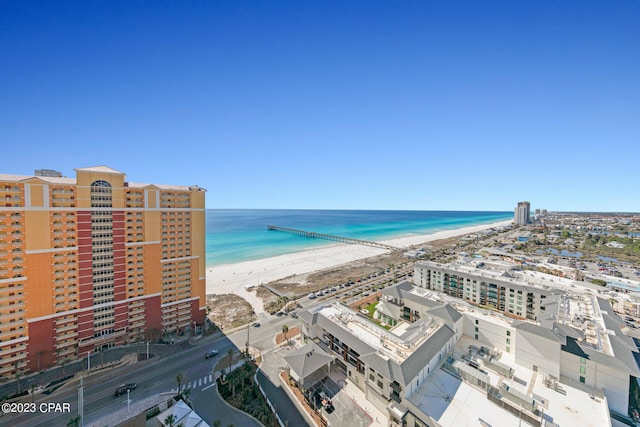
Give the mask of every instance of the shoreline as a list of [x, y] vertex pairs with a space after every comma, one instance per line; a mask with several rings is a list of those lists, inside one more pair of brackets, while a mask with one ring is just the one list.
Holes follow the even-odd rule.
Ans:
[[[336, 244], [293, 253], [255, 260], [223, 265], [212, 267], [207, 267], [206, 278], [206, 295], [235, 293], [251, 304], [256, 314], [265, 312], [261, 301], [254, 292], [247, 291], [248, 287], [259, 285], [282, 279], [294, 275], [305, 274], [343, 265], [389, 252], [388, 250], [373, 247], [345, 244]], [[400, 237], [379, 242], [403, 248], [407, 248], [437, 240], [460, 236], [511, 224], [513, 220], [505, 220], [494, 223], [444, 230], [429, 234]]]

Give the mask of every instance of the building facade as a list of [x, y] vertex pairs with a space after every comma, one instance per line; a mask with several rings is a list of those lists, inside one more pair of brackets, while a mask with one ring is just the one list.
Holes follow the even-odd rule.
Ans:
[[525, 225], [529, 223], [530, 213], [530, 203], [527, 201], [521, 201], [523, 202], [518, 202], [517, 206], [514, 211], [514, 223], [517, 225]]
[[0, 355], [0, 377], [12, 378], [17, 374], [36, 371], [82, 357], [91, 352], [137, 340], [159, 338], [163, 333], [190, 329], [205, 322], [205, 190], [197, 187], [129, 183], [125, 179], [125, 174], [104, 166], [76, 169], [76, 178], [66, 178], [53, 171], [37, 171], [35, 176], [0, 175]]
[[330, 354], [335, 355], [334, 365], [345, 373], [350, 381], [365, 393], [366, 399], [384, 413], [388, 406], [391, 402], [402, 403], [444, 359], [457, 340], [462, 329], [461, 316], [451, 309], [438, 304], [421, 313], [420, 318], [398, 330], [389, 331], [377, 325], [361, 314], [341, 304], [335, 303], [328, 305], [318, 305], [299, 312], [302, 325], [301, 331], [304, 338], [316, 343]]
[[[541, 313], [537, 321], [516, 319], [502, 315], [493, 310], [479, 309], [461, 302], [452, 307], [451, 299], [404, 282], [382, 290], [382, 297], [376, 308], [375, 317], [388, 324], [400, 322], [415, 322], [426, 314], [442, 319], [455, 333], [454, 338], [456, 342], [463, 336], [470, 338], [494, 352], [511, 356], [515, 364], [530, 370], [547, 379], [576, 387], [584, 391], [606, 397], [606, 404], [613, 415], [630, 416], [638, 407], [638, 398], [633, 396], [633, 390], [637, 390], [638, 379], [640, 374], [640, 351], [633, 339], [622, 332], [625, 323], [614, 312], [608, 300], [590, 294], [571, 291], [549, 294], [552, 300]], [[420, 425], [437, 425], [419, 408], [411, 408], [411, 403], [403, 399], [402, 404], [420, 421]], [[407, 383], [405, 397], [410, 397], [415, 390]], [[394, 417], [393, 408], [389, 407], [389, 413]]]
[[429, 261], [415, 263], [414, 271], [414, 279], [417, 286], [443, 293], [467, 301], [476, 305], [493, 309], [517, 318], [525, 318], [531, 320], [536, 320], [542, 311], [546, 310], [545, 304], [548, 297], [553, 293], [549, 290], [532, 286], [507, 276], [495, 275], [488, 271], [457, 264], [448, 264], [444, 265]]

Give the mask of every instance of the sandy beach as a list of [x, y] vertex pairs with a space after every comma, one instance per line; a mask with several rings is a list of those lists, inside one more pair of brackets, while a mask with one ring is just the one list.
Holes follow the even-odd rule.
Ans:
[[[233, 293], [247, 300], [252, 306], [256, 313], [263, 313], [264, 309], [261, 300], [252, 292], [246, 291], [248, 287], [281, 279], [297, 274], [309, 273], [345, 264], [385, 253], [386, 250], [372, 247], [346, 244], [337, 244], [305, 251], [256, 260], [207, 268], [207, 294], [224, 294]], [[441, 231], [431, 234], [410, 236], [383, 241], [390, 245], [405, 248], [426, 243], [433, 241], [477, 232], [494, 227], [510, 225], [513, 221], [507, 220], [502, 222]]]

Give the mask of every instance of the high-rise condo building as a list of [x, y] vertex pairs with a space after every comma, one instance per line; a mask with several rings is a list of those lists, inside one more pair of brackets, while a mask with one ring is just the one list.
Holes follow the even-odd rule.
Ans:
[[523, 202], [518, 202], [517, 206], [514, 211], [514, 223], [517, 225], [524, 225], [528, 224], [530, 215], [530, 203], [527, 201], [521, 201]]
[[133, 341], [158, 338], [164, 333], [189, 330], [205, 323], [205, 190], [199, 187], [132, 183], [125, 180], [125, 174], [105, 166], [76, 169], [76, 178], [66, 178], [52, 170], [38, 170], [34, 176], [0, 175], [0, 356], [0, 378], [7, 378], [85, 356], [89, 353]]

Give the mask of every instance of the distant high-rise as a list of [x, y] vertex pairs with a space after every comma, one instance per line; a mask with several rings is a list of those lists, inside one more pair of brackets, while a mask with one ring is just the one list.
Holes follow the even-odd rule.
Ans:
[[133, 341], [157, 339], [165, 332], [188, 330], [205, 322], [205, 190], [199, 187], [132, 183], [125, 180], [125, 174], [104, 166], [76, 169], [76, 178], [64, 178], [58, 171], [38, 170], [34, 176], [0, 175], [0, 355], [0, 378], [13, 378], [18, 374], [36, 371], [82, 357], [92, 352]]
[[518, 202], [517, 206], [514, 211], [514, 223], [517, 225], [524, 225], [528, 224], [530, 215], [530, 203], [527, 201], [521, 201], [523, 202]]

